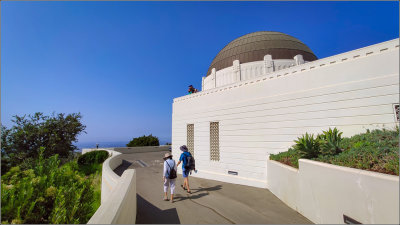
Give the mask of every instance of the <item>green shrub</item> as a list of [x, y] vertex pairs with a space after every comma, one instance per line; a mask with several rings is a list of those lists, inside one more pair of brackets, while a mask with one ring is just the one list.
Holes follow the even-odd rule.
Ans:
[[311, 136], [307, 134], [297, 140], [295, 145], [286, 152], [282, 152], [278, 154], [269, 156], [271, 160], [275, 160], [294, 167], [298, 168], [298, 159], [302, 158], [306, 158], [336, 165], [349, 167], [396, 175], [399, 175], [399, 129], [391, 130], [381, 129], [383, 130], [368, 130], [364, 133], [353, 136], [349, 138], [341, 138], [341, 133], [335, 128], [324, 132], [315, 139]]
[[341, 139], [342, 132], [339, 132], [336, 127], [332, 130], [330, 127], [328, 131], [323, 131], [323, 135], [319, 135], [317, 139], [319, 139], [320, 143], [320, 153], [323, 155], [334, 155], [338, 154], [342, 152], [341, 145], [342, 137]]
[[344, 138], [342, 144], [344, 151], [338, 155], [327, 157], [318, 157], [316, 160], [337, 165], [361, 169], [384, 173], [396, 175], [399, 175], [399, 130], [388, 130], [384, 129], [380, 130], [367, 131], [366, 133], [356, 135], [350, 138]]
[[270, 157], [271, 160], [275, 160], [285, 164], [293, 167], [298, 168], [298, 160], [300, 157], [300, 155], [298, 151], [292, 148], [289, 148], [289, 150], [285, 152], [283, 152], [276, 154], [271, 154]]
[[159, 141], [158, 137], [152, 136], [152, 134], [148, 135], [150, 136], [146, 136], [144, 135], [140, 137], [134, 138], [125, 146], [129, 147], [133, 147], [146, 146], [159, 146]]
[[93, 151], [83, 154], [78, 157], [78, 164], [81, 165], [88, 165], [102, 163], [109, 157], [109, 153], [107, 151], [103, 150], [99, 150], [97, 151]]
[[311, 159], [312, 158], [317, 157], [320, 151], [319, 146], [319, 140], [318, 140], [313, 137], [314, 136], [307, 133], [306, 134], [296, 140], [295, 141], [296, 145], [294, 147], [298, 152], [300, 154], [301, 158]]
[[44, 148], [41, 148], [35, 167], [33, 169], [23, 170], [19, 167], [13, 167], [1, 177], [1, 213], [2, 223], [42, 223], [63, 224], [78, 223], [83, 224], [87, 222], [97, 209], [100, 201], [100, 196], [96, 193], [99, 187], [93, 188], [93, 180], [100, 180], [101, 174], [101, 170], [87, 176], [79, 172], [79, 166], [76, 161], [71, 161], [61, 166], [57, 155], [47, 158], [43, 157]]

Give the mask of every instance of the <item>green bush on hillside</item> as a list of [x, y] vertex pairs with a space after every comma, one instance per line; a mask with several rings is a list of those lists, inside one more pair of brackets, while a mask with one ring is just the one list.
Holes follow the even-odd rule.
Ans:
[[100, 186], [101, 168], [94, 173], [87, 176], [80, 171], [80, 167], [75, 160], [68, 162], [61, 166], [57, 154], [48, 158], [44, 158], [43, 153], [45, 148], [41, 148], [35, 167], [33, 169], [23, 170], [17, 166], [11, 168], [8, 172], [1, 176], [1, 213], [2, 223], [32, 223], [63, 224], [78, 223], [83, 224], [88, 222], [88, 221], [100, 205]]
[[79, 165], [88, 165], [98, 163], [102, 163], [109, 157], [109, 153], [107, 151], [103, 150], [96, 150], [98, 151], [93, 151], [80, 155], [77, 160]]
[[399, 129], [393, 130], [375, 130], [360, 134], [347, 138], [341, 138], [341, 133], [336, 128], [332, 130], [326, 131], [319, 135], [315, 139], [311, 136], [307, 134], [297, 140], [295, 145], [286, 152], [282, 152], [278, 154], [272, 154], [270, 157], [271, 160], [275, 160], [294, 167], [298, 168], [298, 159], [305, 158], [333, 164], [343, 166], [367, 170], [389, 174], [399, 175], [399, 154], [398, 150], [399, 142]]
[[125, 146], [129, 147], [133, 147], [146, 146], [159, 146], [159, 141], [158, 137], [152, 136], [152, 134], [148, 135], [150, 136], [146, 136], [144, 135], [140, 137], [134, 138]]

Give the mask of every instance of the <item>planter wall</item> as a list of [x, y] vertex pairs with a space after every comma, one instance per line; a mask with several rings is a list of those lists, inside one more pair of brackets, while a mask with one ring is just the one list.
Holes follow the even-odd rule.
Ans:
[[376, 224], [386, 223], [399, 224], [399, 177], [390, 175], [339, 166], [303, 159], [299, 159], [299, 169], [295, 169], [275, 161], [267, 160], [267, 181], [269, 190], [289, 206], [297, 211], [315, 223], [335, 223], [343, 224], [345, 215], [361, 223]]

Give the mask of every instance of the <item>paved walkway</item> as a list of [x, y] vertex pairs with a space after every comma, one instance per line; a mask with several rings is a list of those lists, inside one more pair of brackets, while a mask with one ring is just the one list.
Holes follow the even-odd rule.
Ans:
[[127, 154], [124, 163], [114, 171], [120, 176], [126, 168], [135, 168], [137, 172], [137, 216], [136, 223], [141, 224], [167, 224], [179, 223], [190, 224], [250, 224], [311, 224], [312, 222], [287, 206], [270, 192], [266, 189], [257, 188], [192, 177], [189, 178], [192, 194], [186, 193], [180, 186], [183, 180], [179, 173], [176, 183], [175, 199], [174, 203], [163, 201], [163, 187], [162, 176], [163, 162], [162, 158], [166, 151], [153, 152]]

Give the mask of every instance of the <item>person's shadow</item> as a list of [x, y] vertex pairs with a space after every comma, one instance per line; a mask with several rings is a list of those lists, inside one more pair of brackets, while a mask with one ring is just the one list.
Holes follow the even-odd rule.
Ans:
[[209, 195], [209, 193], [200, 193], [202, 194], [193, 195], [189, 195], [185, 196], [179, 195], [178, 194], [174, 197], [174, 201], [177, 202], [189, 199], [194, 200], [194, 199], [198, 199], [207, 195]]
[[222, 185], [215, 185], [217, 186], [209, 187], [200, 187], [196, 189], [191, 189], [192, 193], [195, 194], [193, 193], [204, 192], [209, 192], [218, 190], [222, 189]]
[[[192, 193], [193, 194], [188, 194], [187, 196], [183, 196], [179, 194], [176, 194], [174, 200], [177, 202], [189, 199], [194, 200], [194, 199], [198, 199], [205, 196], [209, 195], [209, 192], [219, 190], [222, 188], [222, 185], [216, 185], [216, 186], [204, 188], [205, 187], [200, 187], [196, 189], [191, 189]], [[195, 194], [195, 193], [199, 193], [200, 194]], [[201, 193], [198, 192], [203, 192]]]

